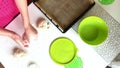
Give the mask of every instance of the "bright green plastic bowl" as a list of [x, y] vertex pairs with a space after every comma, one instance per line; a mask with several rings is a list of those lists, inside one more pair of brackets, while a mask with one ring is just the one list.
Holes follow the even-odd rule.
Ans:
[[81, 58], [77, 56], [76, 56], [73, 61], [72, 60], [69, 64], [65, 65], [65, 68], [83, 68], [83, 62]]
[[102, 4], [107, 5], [111, 4], [116, 0], [97, 0]]
[[78, 29], [78, 33], [82, 40], [88, 44], [92, 45], [96, 45], [100, 44], [105, 41], [108, 36], [108, 26], [104, 20], [96, 16], [90, 16], [88, 17], [87, 17], [80, 22]]
[[72, 40], [69, 39], [64, 37], [60, 37], [56, 39], [51, 43], [51, 45], [49, 51], [51, 57], [56, 63], [64, 65], [64, 64], [68, 64], [70, 62], [74, 59], [76, 55], [77, 49], [75, 45], [72, 41]]

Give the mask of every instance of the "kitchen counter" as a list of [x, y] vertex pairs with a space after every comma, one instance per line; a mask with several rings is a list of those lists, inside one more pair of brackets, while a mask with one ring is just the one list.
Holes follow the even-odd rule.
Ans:
[[[81, 57], [81, 58], [83, 62], [83, 68], [105, 68], [108, 64], [94, 49], [94, 48], [84, 43], [80, 38], [76, 31], [71, 28], [65, 33], [61, 33], [46, 17], [45, 17], [33, 3], [31, 3], [28, 8], [29, 8], [29, 14], [31, 23], [35, 28], [35, 24], [38, 18], [43, 17], [49, 22], [50, 22], [51, 25], [49, 29], [39, 30], [38, 31], [38, 39], [36, 40], [31, 40], [29, 47], [30, 48], [26, 48], [20, 47], [23, 48], [27, 53], [27, 55], [26, 56], [21, 58], [17, 58], [12, 55], [12, 51], [13, 47], [18, 46], [13, 40], [7, 37], [1, 36], [0, 37], [0, 42], [1, 40], [0, 47], [0, 60], [5, 67], [6, 68], [27, 68], [27, 65], [31, 62], [36, 62], [34, 63], [38, 64], [39, 68], [64, 68], [64, 66], [59, 65], [54, 62], [50, 57], [49, 53], [49, 49], [51, 42], [55, 39], [59, 37], [66, 37], [72, 40], [75, 44], [78, 49], [77, 56]], [[24, 30], [22, 22], [21, 15], [19, 15], [5, 28], [14, 31], [22, 36]]]
[[99, 0], [95, 0], [96, 2], [96, 4], [82, 17], [75, 25], [74, 24], [72, 28], [77, 32], [78, 26], [80, 21], [84, 19], [85, 17], [92, 16], [96, 16], [100, 17], [108, 24], [109, 32], [107, 40], [99, 46], [95, 47], [92, 48], [108, 63], [111, 63], [114, 59], [120, 52], [120, 44], [119, 46], [120, 42], [119, 43], [120, 37], [119, 38], [120, 33], [120, 19], [119, 14], [118, 12], [120, 11], [119, 7], [120, 5], [117, 3], [120, 3], [120, 1], [118, 0], [114, 0], [116, 1], [112, 4], [108, 5], [102, 5], [102, 4], [97, 1]]
[[120, 12], [119, 14], [120, 10], [119, 7], [120, 9], [120, 3], [119, 5], [120, 1], [120, 0], [115, 0], [112, 4], [108, 5], [104, 5], [102, 4], [97, 0], [94, 1], [98, 4], [107, 12], [119, 23], [120, 23]]

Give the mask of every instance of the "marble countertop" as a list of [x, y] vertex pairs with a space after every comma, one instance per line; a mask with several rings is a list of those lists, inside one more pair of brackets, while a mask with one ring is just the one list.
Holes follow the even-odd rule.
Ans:
[[120, 4], [119, 5], [120, 1], [120, 0], [114, 0], [116, 1], [112, 4], [108, 5], [104, 5], [98, 2], [98, 0], [95, 0], [96, 4], [83, 16], [75, 25], [74, 24], [72, 28], [77, 32], [78, 26], [81, 20], [82, 20], [86, 17], [91, 16], [96, 16], [100, 17], [104, 20], [105, 20], [108, 25], [109, 29], [109, 33], [108, 38], [104, 43], [97, 47], [93, 47], [94, 50], [108, 63], [112, 63], [111, 62], [120, 52], [120, 44], [119, 39], [120, 41], [120, 35], [119, 37], [120, 33], [120, 13], [119, 15], [120, 8], [119, 10]]

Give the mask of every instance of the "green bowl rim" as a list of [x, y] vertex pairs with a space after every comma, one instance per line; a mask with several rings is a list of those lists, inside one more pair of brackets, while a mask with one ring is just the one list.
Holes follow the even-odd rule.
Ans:
[[[77, 48], [74, 42], [70, 39], [66, 37], [59, 37], [55, 39], [51, 42], [49, 49], [49, 52], [50, 56], [54, 62], [59, 63], [57, 64], [63, 65], [67, 64], [73, 60], [76, 56], [77, 52]], [[62, 38], [66, 39], [73, 43], [74, 47], [74, 51], [75, 49], [74, 54], [74, 55], [72, 59], [67, 62], [63, 63], [59, 62], [55, 60], [54, 59], [51, 55], [50, 51], [51, 49], [52, 44], [58, 39], [61, 39]]]

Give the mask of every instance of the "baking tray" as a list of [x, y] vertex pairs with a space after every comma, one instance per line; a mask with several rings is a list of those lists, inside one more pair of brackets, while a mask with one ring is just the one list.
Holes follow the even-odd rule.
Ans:
[[65, 32], [79, 19], [80, 19], [81, 16], [83, 16], [83, 14], [93, 6], [95, 2], [92, 0], [37, 0], [33, 3], [50, 19], [50, 20], [60, 31], [64, 33]]

